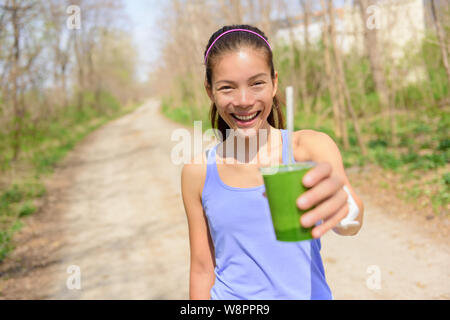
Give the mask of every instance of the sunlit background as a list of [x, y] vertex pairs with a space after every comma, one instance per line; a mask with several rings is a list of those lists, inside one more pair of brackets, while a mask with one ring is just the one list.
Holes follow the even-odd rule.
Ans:
[[[70, 297], [58, 291], [42, 295], [33, 289], [32, 275], [39, 269], [37, 261], [53, 261], [50, 242], [58, 249], [63, 240], [42, 240], [40, 244], [29, 243], [49, 234], [82, 220], [72, 209], [80, 202], [87, 206], [78, 210], [100, 218], [106, 212], [96, 208], [101, 202], [117, 201], [114, 206], [120, 212], [138, 212], [151, 219], [153, 213], [173, 210], [180, 227], [177, 243], [183, 259], [188, 256], [187, 235], [178, 186], [179, 176], [169, 163], [158, 168], [152, 157], [162, 163], [170, 157], [170, 134], [176, 127], [193, 128], [194, 121], [201, 120], [204, 130], [211, 126], [208, 116], [210, 102], [203, 85], [205, 73], [203, 55], [210, 36], [225, 24], [252, 24], [264, 32], [273, 48], [275, 67], [279, 74], [279, 95], [283, 101], [286, 86], [294, 87], [295, 129], [315, 129], [329, 134], [340, 148], [345, 166], [359, 192], [369, 196], [378, 208], [418, 219], [419, 224], [433, 224], [434, 231], [448, 241], [449, 220], [450, 150], [450, 3], [445, 0], [356, 0], [352, 1], [272, 0], [90, 0], [0, 0], [0, 298], [23, 298]], [[176, 281], [184, 283], [179, 297], [186, 297], [187, 262], [172, 257], [171, 264], [177, 271]], [[174, 292], [177, 284], [169, 275], [174, 271], [162, 260], [149, 266], [167, 275], [151, 281], [167, 281]], [[430, 282], [417, 278], [411, 291], [412, 297], [422, 297], [420, 291], [439, 286], [437, 278]], [[146, 247], [163, 248], [148, 232], [142, 234], [142, 257]], [[155, 291], [147, 298], [174, 298], [170, 292]], [[47, 217], [70, 217], [72, 223], [50, 222]], [[445, 289], [436, 291], [435, 297], [449, 298], [448, 283]], [[117, 184], [128, 188], [120, 191], [99, 192]], [[76, 257], [76, 250], [64, 256], [65, 268], [71, 263], [67, 257]], [[152, 206], [159, 198], [167, 202], [156, 210]], [[127, 180], [123, 175], [138, 169], [143, 170]], [[98, 225], [81, 243], [103, 229]], [[129, 161], [117, 167], [110, 165], [114, 161]], [[448, 261], [448, 246], [440, 261]], [[141, 291], [155, 284], [142, 282]], [[68, 174], [54, 174], [57, 167]], [[95, 171], [81, 168], [99, 165]], [[139, 186], [133, 180], [146, 177]], [[152, 220], [142, 225], [152, 229]], [[390, 297], [381, 293], [370, 298]], [[164, 246], [165, 253], [177, 249]], [[28, 238], [29, 231], [40, 236]], [[92, 186], [96, 188], [88, 193], [84, 189]], [[134, 196], [123, 201], [123, 194]], [[334, 258], [327, 257], [330, 267]], [[171, 178], [159, 177], [162, 172]], [[117, 264], [117, 273], [124, 272]], [[58, 191], [70, 193], [63, 197]], [[42, 273], [38, 279], [48, 279]], [[160, 251], [151, 252], [162, 257]], [[146, 167], [151, 162], [153, 170]]]

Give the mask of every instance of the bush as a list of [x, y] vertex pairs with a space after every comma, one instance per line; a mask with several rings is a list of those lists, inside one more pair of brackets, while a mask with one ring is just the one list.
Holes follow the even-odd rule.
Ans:
[[438, 150], [445, 151], [449, 149], [450, 147], [450, 139], [446, 138], [439, 140], [439, 144], [437, 148]]
[[409, 153], [401, 155], [401, 161], [404, 163], [412, 163], [416, 162], [419, 158], [420, 156], [417, 154], [413, 152], [409, 152]]
[[1, 195], [0, 200], [1, 203], [17, 203], [23, 200], [23, 192], [20, 190], [19, 189], [18, 185], [14, 184], [9, 190], [7, 190]]
[[5, 230], [0, 230], [0, 262], [6, 257], [8, 253], [14, 249], [14, 247], [11, 240], [12, 240], [12, 235], [17, 231], [23, 226], [22, 222], [18, 219], [11, 227]]
[[412, 164], [410, 168], [413, 170], [421, 169], [424, 170], [436, 169], [436, 168], [444, 166], [446, 163], [446, 156], [443, 152], [438, 154], [424, 155], [424, 156], [417, 158], [415, 162], [413, 163]]
[[450, 186], [450, 172], [448, 173], [443, 174], [442, 179], [445, 185], [446, 183], [447, 187], [449, 184]]
[[383, 158], [378, 159], [380, 165], [384, 168], [389, 169], [396, 170], [400, 167], [401, 163], [395, 156], [389, 153], [386, 153]]
[[422, 122], [418, 122], [420, 123], [416, 123], [413, 129], [413, 133], [416, 134], [428, 134], [432, 132], [433, 130], [426, 124]]
[[397, 170], [401, 165], [402, 164], [401, 160], [396, 158], [396, 156], [391, 153], [387, 152], [385, 149], [377, 148], [376, 150], [375, 148], [374, 158], [375, 162], [385, 169]]
[[20, 208], [19, 213], [19, 217], [22, 217], [30, 215], [36, 211], [36, 207], [30, 202], [27, 202]]
[[374, 140], [370, 140], [368, 143], [369, 148], [377, 148], [379, 147], [386, 148], [388, 145], [387, 141], [383, 139], [378, 139]]
[[396, 105], [404, 105], [411, 109], [412, 108], [416, 106], [420, 106], [424, 104], [424, 99], [423, 94], [419, 86], [423, 86], [422, 82], [418, 85], [419, 84], [411, 84], [404, 88], [396, 92], [395, 99]]

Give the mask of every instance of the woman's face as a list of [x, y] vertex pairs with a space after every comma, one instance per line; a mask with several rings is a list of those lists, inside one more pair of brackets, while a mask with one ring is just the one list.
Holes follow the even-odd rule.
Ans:
[[213, 68], [212, 77], [212, 89], [205, 83], [208, 94], [210, 98], [216, 105], [219, 114], [228, 125], [232, 129], [236, 130], [240, 135], [248, 136], [252, 136], [257, 133], [259, 129], [267, 129], [269, 125], [267, 119], [271, 111], [273, 103], [273, 99], [277, 90], [278, 75], [275, 72], [275, 80], [271, 78], [270, 68], [267, 64], [265, 56], [262, 52], [248, 48], [243, 48], [236, 52], [230, 53], [223, 56]]

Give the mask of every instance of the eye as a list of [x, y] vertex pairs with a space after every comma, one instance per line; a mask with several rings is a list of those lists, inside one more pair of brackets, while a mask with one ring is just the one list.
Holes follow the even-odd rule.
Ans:
[[266, 82], [260, 81], [253, 84], [256, 85], [261, 85], [265, 83]]
[[229, 86], [225, 86], [218, 89], [221, 91], [222, 90], [227, 90], [232, 88]]

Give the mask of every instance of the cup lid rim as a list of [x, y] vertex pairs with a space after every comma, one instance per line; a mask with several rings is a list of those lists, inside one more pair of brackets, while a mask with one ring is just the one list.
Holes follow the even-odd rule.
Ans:
[[[311, 168], [315, 166], [317, 162], [311, 161], [304, 161], [302, 162], [297, 162], [290, 164], [284, 164], [267, 167], [263, 167], [259, 168], [259, 171], [263, 174], [269, 174], [267, 175], [273, 174], [279, 172], [290, 172], [289, 168], [297, 169], [299, 168], [303, 169], [304, 168]], [[276, 169], [275, 173], [274, 169]]]

